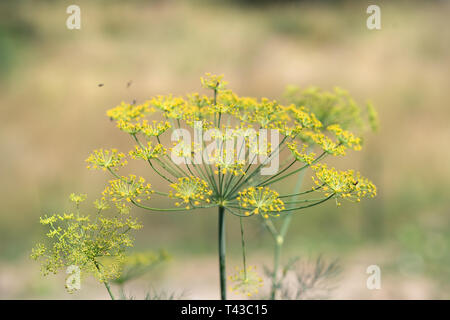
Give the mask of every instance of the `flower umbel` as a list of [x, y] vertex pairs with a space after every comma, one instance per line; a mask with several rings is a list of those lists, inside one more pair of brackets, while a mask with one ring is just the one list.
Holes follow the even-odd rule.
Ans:
[[110, 216], [104, 213], [102, 209], [98, 209], [97, 213], [92, 215], [83, 214], [79, 212], [58, 214], [42, 217], [39, 222], [50, 229], [47, 235], [47, 244], [38, 243], [33, 249], [31, 257], [36, 260], [40, 260], [43, 274], [55, 273], [70, 266], [76, 266], [80, 268], [82, 275], [92, 274], [101, 282], [105, 283], [119, 276], [121, 263], [124, 257], [125, 250], [133, 245], [133, 239], [128, 231], [140, 229], [141, 225], [129, 215]]
[[[169, 186], [175, 190], [170, 192], [171, 197], [180, 199], [186, 204], [186, 208], [189, 209], [193, 206], [200, 206], [202, 202], [205, 203], [209, 203], [212, 192], [209, 188], [207, 182], [197, 177], [190, 176], [186, 177], [179, 178], [177, 182]], [[181, 205], [178, 201], [175, 205], [179, 206]]]
[[366, 178], [362, 177], [359, 172], [356, 173], [352, 170], [342, 171], [331, 168], [329, 168], [325, 164], [312, 166], [316, 176], [311, 177], [316, 185], [323, 185], [321, 189], [325, 192], [325, 196], [329, 196], [330, 194], [334, 194], [338, 205], [341, 203], [336, 199], [340, 198], [358, 202], [364, 197], [374, 197], [376, 194], [376, 188], [374, 184]]
[[111, 169], [118, 170], [118, 167], [122, 167], [126, 165], [128, 161], [124, 160], [126, 154], [119, 153], [117, 149], [113, 149], [109, 150], [100, 149], [98, 150], [94, 150], [92, 154], [85, 161], [90, 164], [86, 167], [89, 169], [98, 169], [100, 168], [104, 170]]
[[120, 179], [110, 180], [109, 182], [110, 186], [107, 187], [103, 192], [103, 196], [108, 197], [114, 202], [120, 202], [124, 201], [129, 202], [133, 201], [140, 202], [143, 198], [149, 200], [152, 192], [151, 185], [145, 182], [145, 178], [139, 177], [139, 178], [134, 175], [130, 175], [127, 177], [121, 177]]
[[243, 294], [250, 297], [251, 296], [258, 293], [259, 289], [263, 284], [263, 280], [256, 271], [256, 267], [250, 266], [245, 269], [236, 268], [236, 273], [228, 278], [235, 284], [231, 288], [232, 292]]
[[[352, 170], [340, 171], [318, 163], [328, 156], [344, 156], [349, 149], [360, 150], [362, 139], [350, 130], [361, 129], [362, 116], [359, 108], [345, 91], [338, 89], [330, 93], [315, 89], [290, 92], [288, 105], [266, 98], [241, 97], [227, 88], [222, 76], [207, 74], [201, 80], [202, 87], [211, 90], [209, 95], [193, 93], [181, 98], [171, 95], [153, 97], [140, 104], [129, 104], [124, 102], [107, 112], [107, 116], [116, 122], [118, 128], [129, 135], [135, 145], [128, 155], [134, 159], [143, 159], [170, 191], [156, 191], [144, 178], [133, 175], [123, 176], [116, 172], [127, 163], [124, 155], [115, 149], [94, 151], [87, 160], [89, 168], [107, 170], [113, 177], [103, 192], [103, 197], [95, 202], [97, 216], [81, 215], [77, 212], [43, 217], [40, 222], [51, 227], [47, 235], [56, 244], [49, 248], [39, 244], [32, 253], [36, 257], [46, 256], [46, 270], [53, 271], [70, 263], [101, 274], [101, 282], [116, 277], [123, 263], [122, 249], [133, 243], [124, 230], [137, 229], [137, 225], [127, 219], [131, 204], [149, 211], [174, 212], [215, 207], [218, 211], [219, 262], [221, 278], [221, 296], [226, 299], [225, 254], [225, 214], [229, 213], [240, 218], [243, 245], [243, 218], [256, 215], [272, 234], [278, 248], [283, 242], [287, 225], [278, 230], [278, 224], [271, 222], [277, 217], [290, 221], [291, 213], [319, 205], [332, 198], [350, 200], [358, 203], [362, 198], [375, 196], [376, 189], [372, 182]], [[233, 288], [246, 294], [255, 292], [262, 282], [252, 268], [247, 268], [244, 254], [244, 268], [231, 278], [236, 284]], [[302, 192], [300, 183], [298, 190], [284, 194], [278, 183], [289, 177], [302, 176], [309, 168], [313, 169], [315, 187]], [[153, 194], [175, 199], [174, 208], [154, 208], [141, 203]], [[109, 207], [108, 201], [112, 201], [119, 214], [114, 218], [107, 218], [101, 213]], [[116, 257], [110, 267], [103, 267], [101, 263], [105, 256]], [[375, 127], [376, 113], [372, 107], [368, 107], [371, 126]], [[306, 195], [324, 191], [325, 197], [315, 199]], [[195, 140], [199, 131], [209, 133], [209, 138]], [[71, 199], [79, 206], [85, 197], [74, 195]], [[277, 290], [277, 272], [273, 272], [273, 293]], [[270, 141], [263, 131], [270, 132]], [[184, 136], [195, 138], [186, 142]], [[235, 150], [235, 139], [240, 147]], [[206, 147], [205, 140], [213, 142]], [[170, 136], [172, 143], [166, 143]], [[172, 156], [166, 155], [168, 149]]]
[[284, 204], [282, 200], [278, 198], [279, 194], [267, 187], [251, 187], [239, 192], [237, 199], [241, 207], [247, 210], [244, 215], [261, 214], [264, 218], [268, 218], [270, 214], [271, 215], [278, 216], [281, 211], [285, 209]]

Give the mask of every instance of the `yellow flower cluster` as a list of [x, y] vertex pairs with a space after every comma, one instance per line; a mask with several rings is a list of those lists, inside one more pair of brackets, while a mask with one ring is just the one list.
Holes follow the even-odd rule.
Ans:
[[121, 119], [117, 121], [117, 126], [119, 129], [132, 135], [135, 135], [141, 132], [148, 137], [159, 137], [163, 133], [168, 130], [171, 126], [169, 122], [165, 121], [161, 121], [159, 122], [155, 120], [151, 123], [148, 122], [148, 120], [143, 120], [140, 122], [131, 122]]
[[86, 200], [87, 196], [87, 194], [79, 194], [71, 193], [69, 197], [70, 201], [74, 202], [77, 206], [82, 202]]
[[181, 97], [174, 97], [171, 95], [166, 96], [158, 96], [154, 98], [150, 101], [153, 106], [157, 109], [163, 112], [164, 116], [169, 119], [186, 119], [185, 117], [189, 114], [191, 114], [193, 110], [187, 102]]
[[151, 113], [155, 111], [153, 107], [150, 107], [149, 101], [143, 104], [137, 105], [122, 102], [121, 104], [114, 108], [107, 111], [107, 115], [110, 119], [115, 120], [122, 120], [126, 122], [133, 120], [138, 120], [144, 117], [145, 114]]
[[340, 204], [337, 200], [337, 198], [341, 198], [358, 202], [365, 197], [374, 197], [376, 194], [376, 186], [369, 180], [361, 176], [359, 172], [355, 173], [353, 170], [341, 171], [333, 168], [329, 168], [324, 164], [318, 164], [320, 165], [311, 166], [315, 174], [312, 178], [315, 184], [322, 187], [321, 189], [325, 192], [325, 196], [335, 195], [338, 206]]
[[243, 209], [248, 209], [245, 211], [245, 215], [260, 214], [265, 218], [269, 218], [269, 215], [273, 215], [278, 216], [280, 211], [284, 210], [285, 208], [283, 201], [279, 198], [279, 194], [267, 187], [250, 187], [238, 193], [239, 195], [236, 199], [238, 200], [240, 205]]
[[165, 121], [158, 121], [154, 120], [151, 125], [148, 121], [144, 120], [142, 123], [142, 133], [146, 135], [148, 137], [158, 137], [163, 133], [168, 130], [171, 126], [169, 122]]
[[109, 150], [100, 149], [98, 150], [94, 150], [92, 154], [84, 161], [90, 164], [86, 167], [89, 169], [96, 169], [101, 168], [106, 171], [108, 168], [117, 170], [117, 167], [125, 166], [127, 163], [127, 161], [122, 159], [125, 158], [125, 154], [119, 153], [117, 149], [113, 149]]
[[321, 122], [316, 118], [315, 114], [310, 112], [307, 108], [303, 106], [301, 107], [297, 107], [293, 104], [288, 107], [287, 106], [287, 110], [301, 127], [303, 128], [312, 129], [318, 129], [322, 127], [323, 126]]
[[331, 125], [327, 127], [327, 130], [334, 133], [336, 136], [339, 143], [349, 148], [353, 148], [353, 149], [358, 151], [361, 150], [361, 138], [357, 137], [352, 133], [346, 130], [343, 130], [339, 125], [335, 124], [336, 125]]
[[225, 175], [229, 173], [235, 176], [241, 175], [245, 175], [245, 170], [244, 172], [243, 168], [245, 164], [245, 160], [236, 160], [228, 161], [222, 157], [223, 158], [218, 158], [214, 160], [217, 170], [214, 170], [215, 174], [219, 174], [219, 170], [221, 174]]
[[321, 132], [310, 131], [306, 131], [302, 133], [303, 138], [312, 142], [319, 146], [325, 152], [332, 155], [336, 156], [341, 155], [345, 155], [346, 150], [346, 146], [339, 143], [337, 143], [327, 136]]
[[163, 146], [162, 144], [156, 144], [153, 148], [152, 143], [153, 142], [148, 142], [146, 147], [142, 148], [138, 146], [135, 146], [135, 150], [130, 151], [129, 154], [130, 155], [132, 159], [140, 158], [146, 161], [157, 158], [161, 156], [166, 154], [166, 150]]
[[[78, 204], [85, 199], [85, 195], [71, 195], [71, 200], [77, 204], [77, 213], [64, 213], [41, 217], [39, 223], [50, 228], [47, 235], [48, 247], [40, 242], [32, 249], [31, 258], [42, 261], [41, 269], [43, 274], [56, 273], [62, 269], [71, 266], [77, 266], [82, 274], [92, 274], [100, 281], [105, 283], [120, 276], [121, 266], [126, 248], [133, 246], [133, 239], [128, 231], [140, 229], [142, 225], [128, 215], [109, 215], [100, 210], [94, 215], [93, 219], [89, 216], [79, 212]], [[73, 292], [72, 288], [67, 288], [69, 292]]]
[[120, 179], [110, 180], [109, 185], [103, 192], [103, 196], [108, 197], [114, 202], [121, 202], [125, 200], [129, 202], [133, 201], [140, 202], [142, 198], [149, 199], [152, 192], [150, 184], [146, 183], [144, 178], [142, 177], [137, 178], [135, 175], [130, 175], [127, 177], [121, 177]]
[[301, 162], [309, 165], [314, 161], [315, 157], [316, 156], [314, 152], [310, 152], [310, 153], [307, 152], [308, 146], [307, 144], [303, 144], [300, 152], [297, 148], [298, 143], [295, 141], [291, 143], [287, 143], [287, 146], [297, 160]]
[[[206, 181], [203, 180], [198, 177], [191, 176], [179, 178], [177, 183], [172, 184], [169, 186], [175, 190], [170, 192], [170, 197], [175, 198], [181, 199], [186, 204], [186, 209], [190, 209], [191, 205], [194, 206], [200, 206], [202, 201], [208, 203], [211, 201], [208, 197], [212, 195], [212, 191], [209, 187]], [[179, 206], [181, 205], [178, 201], [175, 205]]]
[[251, 296], [258, 293], [259, 288], [263, 286], [263, 280], [256, 271], [256, 267], [249, 266], [245, 269], [236, 268], [236, 273], [228, 278], [235, 284], [230, 288], [232, 292], [244, 294], [250, 297]]
[[227, 82], [223, 81], [223, 75], [212, 75], [211, 73], [207, 73], [206, 72], [205, 77], [201, 77], [201, 83], [204, 88], [215, 90], [221, 90], [225, 89]]

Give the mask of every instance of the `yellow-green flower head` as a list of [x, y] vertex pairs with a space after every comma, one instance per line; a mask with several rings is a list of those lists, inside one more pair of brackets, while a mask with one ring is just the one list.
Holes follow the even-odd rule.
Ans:
[[192, 109], [182, 97], [174, 97], [171, 95], [166, 96], [158, 96], [150, 101], [151, 105], [163, 112], [164, 116], [169, 119], [181, 119], [188, 114], [192, 113]]
[[159, 121], [153, 120], [150, 124], [147, 120], [143, 120], [141, 132], [147, 136], [148, 137], [158, 137], [170, 128], [171, 128], [171, 124], [169, 122], [165, 121]]
[[151, 123], [148, 122], [148, 120], [143, 120], [139, 122], [132, 122], [121, 120], [117, 120], [117, 127], [121, 130], [132, 135], [137, 135], [138, 133], [142, 133], [148, 137], [159, 137], [163, 133], [168, 130], [171, 126], [169, 122], [163, 121], [159, 122], [155, 120]]
[[306, 140], [308, 140], [317, 145], [325, 152], [332, 155], [337, 156], [346, 154], [346, 146], [342, 144], [337, 143], [327, 136], [321, 132], [311, 131], [302, 131], [302, 137]]
[[288, 148], [296, 159], [301, 162], [309, 165], [313, 162], [316, 156], [315, 153], [311, 152], [309, 153], [307, 152], [308, 146], [307, 144], [303, 144], [301, 150], [299, 151], [297, 147], [298, 143], [295, 141], [291, 143], [287, 143]]
[[250, 297], [251, 296], [258, 293], [259, 288], [263, 286], [263, 280], [256, 271], [256, 267], [249, 266], [246, 270], [242, 269], [236, 268], [236, 273], [228, 278], [234, 283], [230, 288], [232, 292], [243, 294]]
[[322, 124], [316, 117], [315, 114], [310, 112], [307, 108], [303, 107], [297, 107], [294, 105], [290, 105], [287, 109], [287, 110], [292, 116], [295, 121], [295, 123], [303, 128], [312, 129], [318, 129], [324, 126]]
[[[365, 197], [374, 197], [376, 194], [376, 186], [369, 180], [361, 176], [359, 172], [355, 173], [353, 170], [341, 171], [333, 168], [329, 168], [324, 164], [318, 164], [320, 165], [311, 166], [315, 174], [312, 178], [315, 184], [322, 187], [322, 191], [325, 192], [325, 196], [335, 195], [336, 199], [340, 198], [358, 202]], [[337, 200], [337, 204], [340, 205], [340, 204]]]
[[322, 122], [325, 128], [336, 123], [346, 130], [350, 129], [358, 132], [369, 127], [375, 132], [378, 125], [378, 119], [376, 111], [372, 104], [368, 102], [365, 110], [356, 103], [351, 97], [347, 91], [337, 87], [330, 91], [324, 91], [316, 87], [311, 87], [301, 90], [294, 86], [289, 86], [286, 91], [285, 95], [289, 102], [293, 103], [297, 106], [304, 106], [317, 116], [318, 120]]
[[105, 215], [102, 211], [98, 211], [92, 219], [87, 215], [78, 212], [74, 214], [57, 214], [40, 218], [41, 224], [49, 227], [47, 238], [48, 245], [38, 244], [32, 250], [31, 258], [41, 261], [41, 269], [44, 275], [61, 271], [70, 266], [79, 266], [82, 276], [92, 274], [102, 283], [118, 277], [120, 273], [120, 262], [123, 258], [125, 250], [134, 244], [129, 231], [138, 229], [142, 227], [136, 220], [126, 215], [113, 216]]
[[358, 151], [361, 150], [361, 138], [357, 137], [352, 133], [346, 130], [343, 130], [340, 126], [336, 124], [337, 125], [331, 125], [327, 127], [327, 130], [334, 133], [339, 143], [349, 148], [353, 148], [353, 149]]
[[[210, 196], [212, 195], [212, 191], [209, 187], [206, 181], [203, 180], [198, 177], [190, 176], [188, 177], [183, 177], [178, 179], [178, 182], [170, 185], [174, 190], [170, 192], [170, 197], [180, 199], [186, 204], [186, 208], [189, 209], [193, 206], [200, 206], [202, 202], [210, 203]], [[181, 205], [178, 201], [175, 205], [179, 206]]]
[[245, 215], [260, 214], [265, 218], [269, 218], [269, 215], [278, 216], [280, 211], [284, 210], [285, 208], [284, 202], [279, 198], [279, 194], [275, 191], [267, 187], [250, 187], [240, 192], [237, 198], [241, 207], [245, 210]]
[[98, 210], [100, 211], [109, 209], [110, 208], [108, 202], [104, 199], [106, 198], [101, 198], [103, 199], [96, 199], [94, 202], [94, 207]]
[[112, 169], [116, 170], [120, 167], [126, 166], [127, 162], [125, 158], [125, 154], [119, 153], [117, 149], [104, 150], [103, 148], [98, 150], [94, 150], [92, 154], [85, 160], [89, 165], [86, 167], [89, 169], [104, 169], [102, 170]]
[[226, 87], [227, 82], [223, 81], [223, 75], [213, 75], [210, 73], [206, 73], [204, 77], [201, 77], [201, 83], [204, 88], [211, 89], [217, 91], [225, 89]]
[[124, 122], [128, 122], [132, 120], [138, 120], [142, 118], [147, 114], [154, 112], [154, 108], [150, 107], [149, 101], [145, 103], [138, 105], [130, 104], [123, 102], [120, 105], [114, 108], [107, 111], [107, 116], [114, 120], [123, 120]]
[[71, 193], [69, 199], [73, 202], [77, 205], [78, 205], [82, 202], [86, 200], [87, 196], [86, 194], [79, 194]]
[[272, 144], [265, 139], [263, 139], [259, 145], [255, 143], [251, 143], [249, 140], [249, 150], [252, 155], [263, 156], [269, 156], [272, 152]]
[[243, 121], [257, 124], [263, 128], [268, 128], [274, 123], [278, 122], [283, 116], [284, 111], [282, 106], [276, 101], [271, 101], [266, 98], [262, 98], [260, 102], [254, 101], [249, 108], [243, 109], [241, 111], [245, 114], [240, 116]]
[[179, 141], [181, 142], [173, 142], [174, 147], [169, 148], [170, 152], [173, 153], [179, 157], [182, 157], [187, 159], [191, 159], [192, 156], [199, 147], [198, 144], [192, 143], [188, 143], [184, 141]]
[[188, 94], [187, 97], [188, 104], [192, 107], [196, 109], [200, 117], [202, 114], [202, 110], [204, 110], [204, 112], [208, 112], [206, 111], [213, 103], [213, 99], [205, 95], [201, 95], [198, 93], [191, 93], [193, 94]]
[[236, 152], [232, 152], [231, 158], [227, 159], [227, 154], [225, 150], [222, 155], [217, 149], [212, 160], [216, 167], [215, 174], [219, 174], [219, 172], [224, 175], [229, 173], [235, 176], [242, 175], [246, 175], [243, 169], [245, 165], [245, 160], [239, 160], [236, 156]]
[[156, 144], [153, 148], [152, 143], [153, 142], [148, 142], [146, 147], [142, 148], [138, 146], [135, 146], [135, 150], [130, 151], [129, 154], [133, 160], [134, 159], [140, 158], [146, 161], [153, 159], [158, 158], [161, 156], [166, 154], [166, 150], [163, 146], [162, 144]]
[[150, 184], [146, 183], [144, 178], [140, 177], [139, 178], [134, 175], [130, 175], [127, 177], [121, 177], [121, 179], [110, 180], [109, 185], [103, 192], [103, 196], [108, 197], [114, 202], [120, 202], [124, 201], [129, 202], [133, 201], [140, 202], [142, 198], [149, 199], [152, 192]]

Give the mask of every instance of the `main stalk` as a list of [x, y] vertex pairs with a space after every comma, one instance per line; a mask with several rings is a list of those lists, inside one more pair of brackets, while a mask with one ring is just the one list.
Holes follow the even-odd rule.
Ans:
[[220, 282], [221, 298], [222, 300], [226, 300], [226, 266], [225, 262], [226, 254], [225, 231], [225, 208], [222, 206], [218, 206], [218, 227], [219, 261]]

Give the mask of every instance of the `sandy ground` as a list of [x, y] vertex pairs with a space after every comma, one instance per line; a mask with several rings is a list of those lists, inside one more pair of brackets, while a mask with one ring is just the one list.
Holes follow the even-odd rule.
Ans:
[[[386, 253], [384, 255], [369, 253], [365, 250], [341, 260], [342, 272], [332, 284], [335, 289], [329, 293], [329, 299], [422, 299], [445, 298], [445, 293], [440, 289], [436, 281], [421, 275], [405, 274], [389, 267], [389, 261], [393, 256]], [[186, 256], [156, 268], [152, 273], [140, 279], [134, 280], [125, 287], [125, 292], [136, 299], [142, 299], [148, 291], [153, 289], [157, 292], [174, 293], [176, 298], [193, 299], [217, 299], [219, 294], [218, 287], [218, 270], [216, 258], [211, 256], [190, 258]], [[11, 265], [5, 264], [0, 265], [0, 299], [107, 299], [108, 295], [102, 286], [89, 279], [82, 283], [82, 289], [74, 294], [66, 293], [64, 287], [64, 274], [44, 278], [40, 276], [37, 263], [24, 261], [24, 263]], [[369, 290], [365, 284], [369, 276], [366, 272], [367, 267], [375, 263], [381, 266], [381, 290]], [[264, 280], [264, 285], [260, 290], [260, 295], [253, 298], [259, 298], [263, 294], [268, 292], [269, 282]], [[242, 299], [247, 297], [229, 292], [229, 299]], [[232, 272], [239, 262], [230, 261], [228, 265], [228, 271]], [[269, 261], [260, 257], [252, 260], [252, 262]]]

